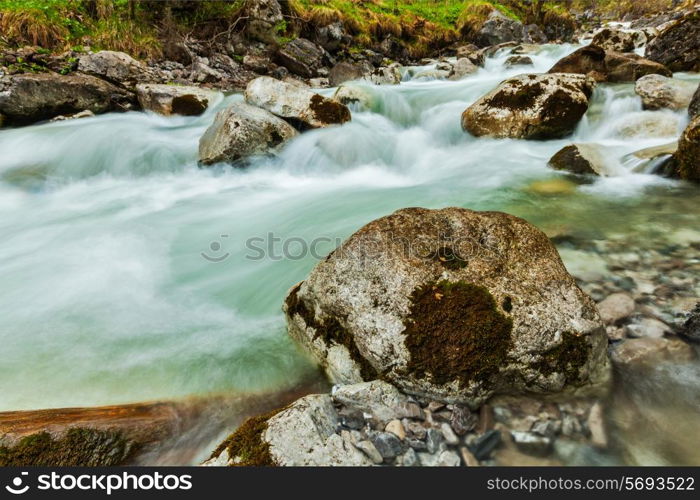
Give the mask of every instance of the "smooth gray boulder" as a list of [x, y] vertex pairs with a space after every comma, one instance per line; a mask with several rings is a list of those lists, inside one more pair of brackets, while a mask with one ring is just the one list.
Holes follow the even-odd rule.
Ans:
[[78, 62], [78, 70], [83, 73], [98, 77], [120, 86], [133, 90], [137, 83], [156, 83], [162, 80], [161, 76], [158, 71], [122, 52], [114, 51], [105, 50], [88, 54], [81, 56]]
[[405, 392], [444, 401], [465, 403], [475, 407], [494, 394], [585, 394], [605, 389], [609, 376], [606, 335], [594, 302], [578, 288], [546, 235], [520, 218], [497, 212], [479, 212], [458, 208], [436, 210], [409, 208], [366, 224], [316, 267], [306, 280], [291, 289], [284, 303], [290, 335], [317, 360], [333, 383], [346, 384], [382, 378]]
[[285, 142], [298, 134], [297, 130], [283, 120], [264, 110], [239, 101], [228, 108], [217, 113], [215, 120], [200, 139], [199, 146], [199, 160], [201, 165], [209, 165], [222, 162], [235, 162], [251, 155], [272, 153]]
[[652, 110], [665, 109], [680, 110], [688, 107], [696, 89], [695, 83], [675, 79], [656, 74], [650, 74], [642, 77], [635, 82], [635, 92], [641, 97], [644, 109]]

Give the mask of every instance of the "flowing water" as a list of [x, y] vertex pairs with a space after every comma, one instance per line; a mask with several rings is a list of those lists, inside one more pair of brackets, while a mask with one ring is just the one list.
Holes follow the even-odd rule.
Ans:
[[[315, 262], [363, 224], [405, 206], [441, 207], [452, 206], [505, 211], [524, 217], [550, 233], [565, 230], [596, 239], [633, 237], [637, 244], [666, 237], [680, 244], [700, 241], [699, 188], [649, 175], [626, 154], [675, 140], [688, 121], [684, 112], [643, 111], [631, 85], [603, 85], [595, 91], [591, 108], [575, 132], [573, 141], [601, 143], [611, 167], [621, 175], [556, 190], [546, 189], [565, 176], [546, 167], [547, 159], [573, 139], [542, 141], [476, 139], [460, 130], [460, 113], [504, 78], [523, 72], [523, 68], [503, 69], [504, 54], [496, 54], [475, 74], [456, 82], [410, 78], [418, 70], [408, 68], [402, 85], [377, 87], [360, 84], [371, 97], [371, 109], [354, 109], [352, 121], [344, 126], [306, 132], [288, 144], [276, 159], [260, 158], [246, 169], [197, 167], [197, 142], [218, 110], [241, 96], [227, 96], [200, 117], [169, 117], [133, 112], [0, 131], [0, 325], [0, 410], [96, 405], [209, 394], [281, 391], [318, 375], [313, 365], [287, 339], [281, 305], [287, 290], [309, 273]], [[543, 72], [577, 46], [545, 46], [533, 56], [535, 72]], [[562, 256], [571, 270], [588, 270], [579, 252], [562, 249]]]

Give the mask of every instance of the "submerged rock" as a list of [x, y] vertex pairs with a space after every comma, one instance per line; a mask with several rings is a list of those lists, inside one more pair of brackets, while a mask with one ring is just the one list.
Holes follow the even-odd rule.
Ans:
[[201, 164], [206, 165], [222, 162], [234, 162], [251, 155], [260, 154], [266, 154], [274, 151], [285, 142], [299, 133], [287, 122], [267, 111], [242, 102], [238, 102], [216, 114], [215, 120], [200, 139], [199, 144], [199, 160]]
[[323, 97], [306, 88], [280, 81], [270, 77], [259, 77], [249, 83], [245, 91], [245, 98], [248, 103], [266, 110], [288, 121], [298, 129], [316, 128], [345, 123], [351, 119], [350, 111], [345, 105], [337, 101]]
[[133, 95], [103, 80], [88, 75], [72, 74], [67, 76], [50, 73], [26, 73], [0, 78], [0, 115], [4, 116], [4, 125], [24, 125], [52, 118], [61, 115], [70, 115], [87, 110], [96, 114], [113, 111], [130, 109], [133, 99]]
[[659, 33], [646, 47], [645, 56], [649, 59], [665, 65], [672, 71], [700, 71], [700, 10], [697, 9], [675, 21]]
[[532, 60], [529, 56], [519, 55], [515, 55], [509, 57], [504, 63], [505, 68], [506, 67], [520, 66], [527, 65], [534, 65]]
[[695, 84], [681, 80], [677, 80], [660, 75], [654, 74], [644, 76], [636, 81], [635, 88], [635, 92], [641, 97], [644, 109], [654, 110], [666, 108], [676, 110], [684, 109], [689, 106], [694, 92], [696, 88]]
[[658, 74], [670, 77], [672, 73], [668, 68], [656, 62], [645, 59], [633, 53], [623, 53], [611, 51], [607, 51], [600, 47], [593, 45], [588, 45], [559, 60], [549, 71], [549, 73], [573, 73], [587, 75], [599, 82], [633, 82], [647, 74]]
[[697, 355], [691, 346], [679, 339], [654, 338], [650, 337], [643, 337], [641, 338], [629, 339], [616, 345], [611, 351], [611, 358], [614, 364], [623, 367], [653, 367], [664, 362], [682, 363], [692, 361], [696, 359]]
[[596, 84], [592, 79], [584, 76], [567, 74], [525, 74], [511, 78], [503, 82], [495, 89], [478, 100], [462, 113], [462, 128], [475, 136], [505, 137], [527, 139], [549, 139], [562, 137], [570, 134], [588, 109], [588, 101]]
[[674, 113], [666, 111], [643, 111], [629, 114], [613, 126], [613, 132], [615, 136], [623, 138], [677, 137], [680, 124], [680, 118]]
[[615, 175], [615, 172], [609, 167], [605, 158], [600, 150], [600, 145], [592, 144], [577, 143], [564, 147], [553, 156], [548, 162], [549, 166], [557, 170], [565, 170], [576, 174], [587, 175], [594, 175], [606, 177]]
[[95, 76], [129, 89], [133, 89], [137, 83], [151, 83], [160, 81], [161, 77], [157, 71], [143, 63], [122, 52], [105, 50], [81, 56], [78, 63], [78, 71]]
[[164, 115], [178, 115], [193, 116], [202, 114], [208, 107], [210, 103], [216, 96], [215, 92], [197, 87], [160, 84], [138, 84], [136, 87], [136, 93], [141, 107], [145, 110], [152, 111]]
[[605, 385], [608, 377], [605, 333], [593, 302], [576, 286], [546, 235], [524, 221], [506, 214], [453, 208], [433, 210], [415, 208], [401, 210], [364, 226], [314, 269], [309, 278], [292, 289], [285, 300], [285, 308], [290, 335], [318, 360], [332, 381], [343, 384], [383, 378], [406, 392], [444, 401], [477, 405], [494, 394], [575, 392]]

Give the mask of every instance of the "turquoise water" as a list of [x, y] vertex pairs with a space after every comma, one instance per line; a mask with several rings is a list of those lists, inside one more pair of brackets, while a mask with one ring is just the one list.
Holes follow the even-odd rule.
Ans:
[[[318, 238], [317, 255], [323, 255], [368, 221], [406, 206], [442, 207], [454, 205], [477, 209], [504, 210], [524, 217], [551, 233], [564, 229], [588, 236], [634, 235], [636, 239], [674, 237], [700, 242], [699, 188], [632, 171], [618, 160], [632, 151], [673, 141], [688, 121], [683, 112], [644, 112], [630, 85], [602, 86], [572, 140], [600, 142], [623, 175], [573, 187], [570, 192], [542, 195], [532, 182], [564, 178], [546, 166], [548, 158], [572, 139], [539, 142], [510, 140], [476, 139], [461, 131], [459, 116], [468, 104], [520, 69], [502, 70], [503, 55], [496, 55], [478, 73], [458, 82], [412, 80], [393, 87], [365, 87], [372, 96], [372, 110], [353, 110], [353, 121], [343, 126], [307, 132], [289, 143], [276, 160], [260, 159], [245, 171], [228, 168], [199, 169], [196, 164], [198, 140], [220, 108], [241, 96], [228, 96], [201, 117], [163, 117], [146, 113], [115, 114], [0, 131], [0, 295], [0, 410], [95, 405], [215, 393], [283, 390], [316, 373], [314, 366], [287, 339], [281, 305], [287, 290], [309, 273], [317, 259], [313, 255], [277, 259], [286, 243], [287, 254], [299, 255], [302, 243]], [[626, 136], [620, 128], [638, 118], [675, 124], [667, 134]], [[536, 71], [544, 71], [575, 46], [548, 46], [533, 57]], [[271, 244], [275, 251], [256, 261], [257, 248]], [[568, 266], [579, 266], [574, 254], [562, 253]]]

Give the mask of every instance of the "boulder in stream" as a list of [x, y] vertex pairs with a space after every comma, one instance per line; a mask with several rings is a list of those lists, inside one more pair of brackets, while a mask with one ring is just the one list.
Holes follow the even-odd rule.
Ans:
[[0, 78], [0, 115], [4, 116], [4, 125], [25, 125], [63, 115], [69, 115], [87, 110], [96, 114], [129, 109], [134, 101], [132, 94], [105, 81], [91, 76], [78, 74], [62, 75], [51, 73], [25, 73]]
[[671, 71], [661, 64], [641, 57], [633, 53], [624, 53], [612, 51], [607, 51], [600, 47], [593, 45], [588, 45], [559, 60], [549, 71], [549, 73], [573, 73], [587, 75], [599, 82], [611, 82], [615, 83], [628, 82], [633, 82], [647, 74], [658, 74], [669, 77], [673, 76]]
[[588, 109], [588, 102], [595, 86], [593, 79], [582, 75], [562, 74], [524, 74], [508, 79], [466, 109], [462, 115], [462, 128], [473, 135], [503, 138], [538, 139], [546, 139], [559, 138], [571, 134], [578, 123]]
[[678, 148], [673, 158], [674, 166], [673, 176], [685, 180], [700, 183], [700, 115], [697, 115], [686, 128], [680, 138], [678, 144]]
[[197, 87], [161, 84], [138, 84], [135, 90], [140, 104], [143, 109], [165, 115], [178, 115], [193, 116], [202, 114], [216, 97], [216, 92]]
[[696, 84], [689, 82], [675, 79], [656, 74], [651, 74], [644, 76], [636, 81], [635, 86], [635, 92], [641, 97], [644, 109], [648, 109], [653, 110], [666, 108], [675, 110], [679, 110], [688, 107], [696, 89]]
[[248, 84], [245, 91], [245, 99], [250, 104], [264, 109], [289, 122], [297, 128], [301, 130], [316, 128], [345, 123], [351, 119], [350, 111], [345, 105], [337, 101], [326, 98], [306, 88], [264, 76], [255, 79]]
[[688, 109], [688, 113], [691, 119], [694, 118], [700, 114], [700, 85], [698, 85], [691, 99]]
[[696, 72], [700, 71], [700, 9], [695, 9], [663, 29], [647, 46], [645, 52], [647, 58], [667, 66], [672, 71], [691, 71]]
[[678, 333], [692, 342], [700, 342], [700, 303], [697, 303], [693, 311], [690, 312], [685, 322]]
[[238, 102], [217, 113], [215, 120], [200, 139], [199, 144], [199, 160], [201, 165], [209, 165], [222, 162], [235, 162], [251, 155], [266, 154], [274, 151], [285, 142], [299, 133], [287, 122], [265, 110], [242, 102]]
[[332, 382], [344, 385], [378, 378], [389, 381], [403, 391], [440, 401], [465, 403], [475, 407], [494, 394], [585, 394], [605, 389], [609, 377], [606, 334], [593, 301], [580, 290], [546, 235], [522, 219], [499, 212], [476, 212], [458, 207], [435, 210], [408, 208], [376, 220], [361, 228], [323, 261], [318, 264], [306, 280], [291, 289], [284, 304], [290, 335], [319, 362]]
[[548, 165], [557, 170], [564, 170], [575, 174], [586, 175], [593, 175], [606, 177], [615, 175], [615, 172], [611, 169], [597, 144], [576, 143], [565, 147], [560, 150], [549, 160]]
[[642, 31], [628, 31], [606, 27], [597, 32], [592, 39], [591, 44], [601, 47], [606, 50], [621, 52], [632, 52], [637, 47], [642, 45], [646, 41], [646, 37]]

